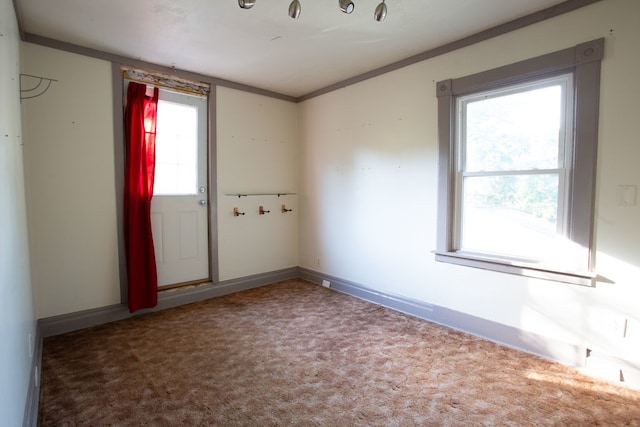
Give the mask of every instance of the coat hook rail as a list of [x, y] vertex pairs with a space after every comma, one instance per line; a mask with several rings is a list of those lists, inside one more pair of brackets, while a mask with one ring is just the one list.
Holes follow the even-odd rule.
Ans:
[[[20, 74], [20, 99], [30, 99], [38, 97], [44, 94], [50, 87], [52, 82], [57, 82], [58, 80], [27, 74]], [[23, 90], [23, 81], [25, 85], [30, 80], [34, 86]]]

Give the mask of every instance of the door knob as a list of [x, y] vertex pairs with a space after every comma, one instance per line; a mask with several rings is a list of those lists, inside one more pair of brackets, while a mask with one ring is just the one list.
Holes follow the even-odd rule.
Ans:
[[199, 205], [204, 207], [207, 206], [207, 201], [205, 200], [201, 200], [197, 203], [199, 203]]

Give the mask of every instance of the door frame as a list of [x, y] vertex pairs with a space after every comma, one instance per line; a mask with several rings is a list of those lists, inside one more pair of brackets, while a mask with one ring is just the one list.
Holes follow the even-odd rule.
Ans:
[[[128, 303], [128, 287], [124, 231], [124, 219], [123, 215], [124, 205], [125, 151], [124, 120], [124, 79], [121, 72], [121, 68], [123, 64], [112, 61], [113, 120], [114, 128], [114, 158], [115, 180], [117, 232], [118, 263], [119, 271], [120, 303], [124, 304]], [[216, 85], [210, 83], [210, 91], [207, 100], [207, 165], [209, 234], [208, 238], [209, 260], [209, 280], [213, 283], [219, 282], [217, 226], [217, 186], [215, 178], [217, 174], [216, 123]]]

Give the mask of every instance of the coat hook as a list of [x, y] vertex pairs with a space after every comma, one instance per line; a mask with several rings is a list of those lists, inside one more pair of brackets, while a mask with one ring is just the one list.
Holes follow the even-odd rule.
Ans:
[[259, 206], [259, 213], [260, 215], [264, 215], [266, 213], [270, 213], [270, 211], [268, 210], [264, 210], [263, 206]]
[[291, 209], [287, 209], [285, 204], [282, 204], [281, 207], [281, 212], [283, 213], [290, 212], [293, 210]]
[[239, 212], [237, 207], [234, 207], [233, 211], [233, 215], [237, 217], [237, 216], [244, 215], [246, 214], [243, 212]]

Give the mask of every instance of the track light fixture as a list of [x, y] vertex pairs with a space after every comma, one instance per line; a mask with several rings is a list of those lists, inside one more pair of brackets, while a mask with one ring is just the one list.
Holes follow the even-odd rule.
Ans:
[[294, 0], [290, 3], [288, 12], [290, 17], [294, 19], [296, 19], [300, 16], [301, 10], [301, 6], [299, 0]]
[[344, 13], [348, 14], [352, 13], [355, 7], [353, 2], [350, 0], [340, 0], [338, 1], [340, 9]]
[[[381, 3], [378, 4], [374, 12], [374, 19], [379, 22], [383, 21], [387, 14], [387, 7], [385, 1], [387, 0], [381, 0]], [[292, 0], [289, 6], [288, 13], [291, 18], [295, 19], [299, 18], [301, 11], [301, 5], [300, 0]], [[346, 14], [351, 14], [355, 8], [354, 2], [351, 0], [338, 0], [338, 4], [341, 11]], [[238, 0], [239, 7], [243, 9], [251, 9], [255, 4], [256, 0]]]
[[255, 4], [255, 0], [238, 0], [239, 7], [243, 9], [251, 9]]
[[383, 1], [376, 7], [374, 14], [374, 19], [379, 22], [383, 21], [385, 19], [387, 12], [387, 8], [385, 2], [385, 0], [381, 0]]

